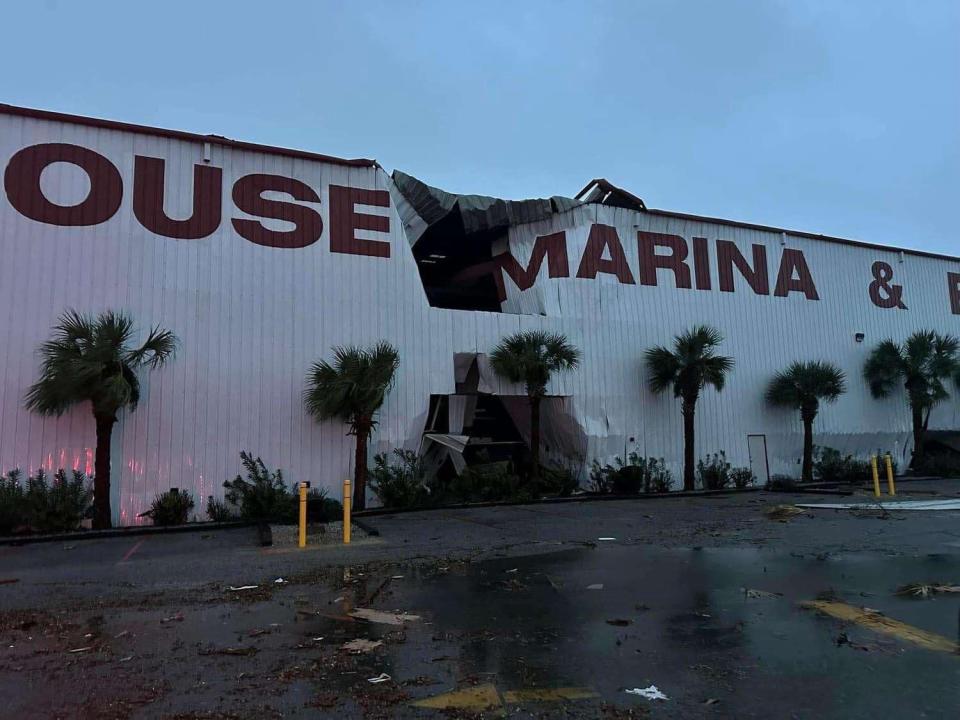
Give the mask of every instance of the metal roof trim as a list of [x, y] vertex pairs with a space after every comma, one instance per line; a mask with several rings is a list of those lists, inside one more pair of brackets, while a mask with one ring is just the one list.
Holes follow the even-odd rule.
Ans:
[[279, 155], [353, 167], [380, 167], [375, 160], [362, 158], [354, 159], [346, 159], [328, 155], [293, 149], [229, 139], [220, 135], [195, 133], [154, 127], [118, 121], [24, 107], [0, 103], [0, 114], [19, 116], [51, 121], [69, 123], [120, 131], [183, 140], [193, 142], [207, 142], [231, 148]]

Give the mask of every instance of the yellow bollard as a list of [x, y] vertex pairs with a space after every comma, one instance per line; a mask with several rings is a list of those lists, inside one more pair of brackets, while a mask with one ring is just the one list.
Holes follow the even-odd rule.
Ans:
[[344, 480], [343, 487], [343, 540], [344, 544], [350, 544], [351, 526], [351, 480], [348, 478]]
[[307, 502], [308, 490], [310, 486], [310, 482], [301, 482], [299, 485], [299, 524], [298, 547], [303, 548], [306, 546], [307, 507]]
[[875, 497], [880, 497], [881, 493], [879, 481], [878, 468], [877, 456], [871, 454], [871, 465], [874, 491]]
[[892, 459], [890, 453], [886, 453], [885, 460], [889, 494], [892, 496], [896, 496], [893, 470], [892, 465]]

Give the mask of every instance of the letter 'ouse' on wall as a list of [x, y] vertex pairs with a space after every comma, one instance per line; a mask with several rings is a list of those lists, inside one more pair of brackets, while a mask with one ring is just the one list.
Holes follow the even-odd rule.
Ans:
[[[176, 486], [203, 500], [221, 495], [223, 481], [237, 474], [240, 450], [253, 451], [293, 480], [307, 479], [334, 492], [352, 470], [353, 442], [338, 424], [317, 425], [304, 412], [299, 391], [307, 368], [335, 346], [390, 341], [400, 352], [400, 368], [371, 442], [371, 453], [402, 447], [449, 458], [454, 467], [484, 443], [521, 446], [529, 441], [524, 389], [503, 383], [490, 371], [488, 355], [501, 338], [522, 328], [561, 332], [583, 352], [581, 367], [554, 379], [543, 407], [543, 452], [546, 462], [576, 468], [585, 482], [591, 460], [606, 462], [627, 451], [662, 458], [678, 477], [683, 448], [678, 403], [647, 391], [642, 352], [697, 324], [715, 325], [725, 336], [722, 350], [737, 361], [723, 394], [705, 393], [696, 420], [699, 453], [725, 451], [730, 462], [770, 473], [797, 474], [803, 431], [793, 414], [769, 408], [761, 392], [771, 375], [795, 360], [829, 359], [848, 373], [850, 391], [817, 420], [818, 442], [853, 454], [888, 449], [902, 460], [910, 455], [910, 425], [902, 396], [875, 402], [859, 379], [868, 348], [886, 337], [900, 340], [921, 327], [960, 335], [960, 259], [777, 228], [650, 208], [638, 197], [604, 180], [593, 180], [577, 195], [515, 201], [445, 192], [397, 170], [389, 174], [373, 160], [352, 160], [201, 135], [0, 105], [0, 228], [2, 324], [0, 391], [0, 470], [72, 467], [92, 471], [94, 430], [85, 411], [48, 419], [26, 412], [21, 398], [38, 373], [35, 350], [63, 310], [125, 309], [144, 329], [159, 323], [182, 340], [176, 362], [149, 377], [138, 412], [124, 416], [114, 432], [114, 522], [134, 524], [157, 492]], [[947, 439], [960, 428], [955, 402], [936, 407], [929, 426]], [[747, 437], [765, 438], [766, 457], [750, 455]]]

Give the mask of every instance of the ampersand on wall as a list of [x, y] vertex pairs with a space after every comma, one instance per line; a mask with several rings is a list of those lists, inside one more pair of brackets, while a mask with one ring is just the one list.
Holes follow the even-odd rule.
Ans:
[[889, 308], [908, 309], [902, 300], [903, 286], [889, 283], [893, 276], [893, 269], [888, 263], [881, 261], [873, 262], [871, 270], [874, 280], [869, 286], [869, 292], [870, 298], [874, 305], [881, 308]]

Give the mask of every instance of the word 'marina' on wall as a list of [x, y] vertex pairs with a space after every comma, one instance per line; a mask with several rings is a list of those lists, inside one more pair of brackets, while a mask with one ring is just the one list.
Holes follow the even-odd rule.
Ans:
[[[611, 275], [622, 284], [656, 286], [667, 276], [677, 288], [704, 290], [713, 290], [708, 238], [693, 237], [689, 244], [683, 236], [645, 231], [637, 231], [638, 275], [633, 275], [616, 227], [593, 223], [575, 275], [579, 279], [595, 279], [599, 273]], [[784, 247], [771, 288], [766, 245], [752, 244], [748, 259], [732, 241], [717, 239], [715, 245], [717, 288], [722, 292], [735, 292], [735, 275], [739, 276], [755, 294], [783, 297], [796, 292], [813, 301], [820, 300], [813, 276], [802, 251]], [[520, 292], [533, 287], [546, 258], [548, 277], [553, 278], [571, 278], [565, 230], [535, 238], [527, 268], [522, 266], [509, 250], [494, 258], [494, 276], [500, 301], [507, 298], [504, 276], [509, 276]], [[876, 261], [871, 264], [872, 281], [867, 285], [868, 297], [877, 308], [906, 310], [902, 285], [892, 283], [893, 269], [887, 262]], [[960, 314], [960, 273], [947, 273], [948, 293], [953, 314]]]
[[[679, 235], [637, 231], [639, 274], [635, 277], [629, 265], [616, 227], [593, 223], [575, 276], [582, 279], [595, 279], [598, 274], [608, 274], [617, 278], [620, 283], [657, 286], [664, 274], [670, 275], [676, 288], [713, 290], [707, 238], [692, 237], [692, 259], [687, 241]], [[532, 287], [546, 258], [549, 278], [570, 277], [566, 233], [562, 231], [536, 238], [528, 266], [524, 268], [509, 251], [497, 256], [498, 265], [522, 291]], [[751, 249], [752, 258], [748, 260], [732, 241], [716, 240], [716, 254], [718, 289], [725, 292], [735, 292], [734, 276], [736, 271], [756, 294], [769, 296], [771, 288], [765, 245], [754, 244]], [[773, 288], [773, 295], [783, 297], [792, 292], [802, 293], [808, 300], [819, 300], [817, 287], [801, 250], [786, 248], [782, 254]], [[498, 273], [498, 292], [506, 298], [502, 273]]]
[[[117, 213], [123, 200], [124, 184], [120, 171], [105, 157], [90, 149], [71, 144], [48, 143], [29, 146], [13, 155], [4, 172], [4, 186], [9, 203], [21, 214], [39, 222], [61, 226], [93, 226], [107, 221]], [[320, 197], [314, 189], [302, 181], [278, 175], [257, 173], [240, 177], [232, 187], [232, 199], [237, 209], [251, 216], [288, 222], [295, 226], [289, 230], [270, 229], [257, 220], [234, 218], [230, 222], [237, 233], [251, 243], [274, 248], [302, 248], [317, 242], [323, 234], [323, 221], [317, 209], [291, 202], [263, 198], [263, 192], [283, 193], [300, 202], [321, 203]], [[132, 203], [134, 215], [144, 228], [158, 235], [179, 239], [198, 239], [210, 236], [219, 228], [222, 218], [222, 169], [207, 164], [194, 165], [192, 212], [187, 219], [172, 219], [164, 210], [165, 160], [137, 155], [134, 162]], [[332, 252], [389, 258], [390, 242], [355, 237], [355, 230], [390, 232], [389, 217], [355, 212], [355, 204], [390, 207], [390, 197], [387, 191], [329, 185], [330, 248]], [[55, 163], [68, 163], [81, 168], [88, 177], [90, 188], [86, 197], [76, 205], [66, 206], [53, 203], [44, 194], [40, 183], [43, 170]]]

